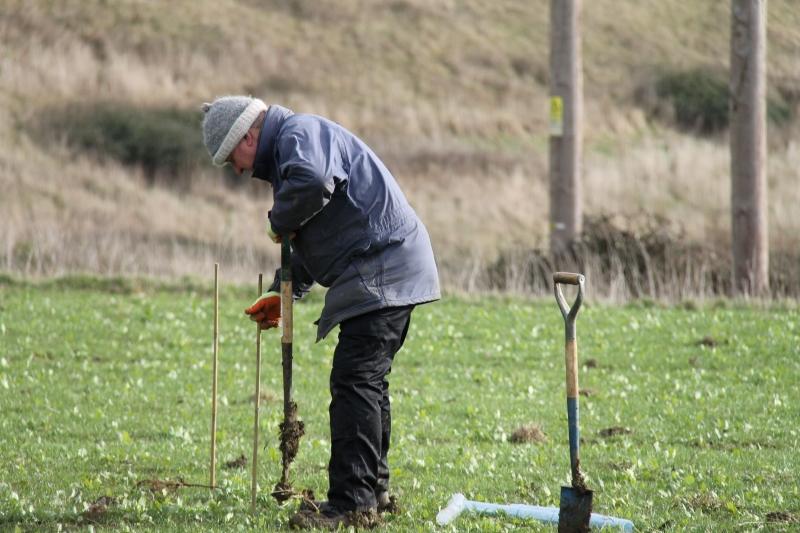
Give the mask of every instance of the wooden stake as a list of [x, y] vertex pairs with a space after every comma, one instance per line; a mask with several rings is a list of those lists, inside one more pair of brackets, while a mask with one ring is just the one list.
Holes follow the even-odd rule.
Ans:
[[212, 396], [211, 419], [211, 449], [210, 472], [210, 485], [212, 488], [216, 487], [216, 429], [217, 407], [218, 366], [218, 336], [219, 331], [218, 312], [218, 301], [219, 297], [218, 286], [218, 277], [219, 263], [214, 263], [214, 300], [213, 323], [213, 352], [212, 375]]
[[731, 179], [731, 217], [734, 294], [756, 296], [768, 294], [769, 284], [768, 191], [767, 168], [768, 149], [767, 144], [767, 58], [767, 0], [731, 0], [730, 73], [730, 157]]
[[550, 109], [549, 165], [550, 199], [550, 246], [552, 253], [557, 254], [565, 251], [570, 243], [580, 236], [582, 219], [581, 177], [583, 96], [582, 61], [579, 18], [581, 10], [581, 0], [550, 0], [550, 71], [549, 88], [551, 100]]
[[[252, 456], [252, 472], [251, 495], [251, 509], [254, 514], [256, 511], [257, 485], [257, 464], [258, 444], [259, 422], [260, 394], [261, 353], [261, 328], [260, 323], [257, 323], [256, 348], [256, 374], [254, 420], [253, 451]], [[258, 296], [260, 297], [262, 293], [262, 286], [263, 274], [259, 272], [258, 279]]]

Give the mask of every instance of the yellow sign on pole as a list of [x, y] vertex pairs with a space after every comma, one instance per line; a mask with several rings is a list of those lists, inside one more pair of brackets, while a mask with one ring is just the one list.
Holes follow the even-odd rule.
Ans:
[[554, 96], [550, 98], [550, 136], [563, 136], [563, 99], [559, 96]]

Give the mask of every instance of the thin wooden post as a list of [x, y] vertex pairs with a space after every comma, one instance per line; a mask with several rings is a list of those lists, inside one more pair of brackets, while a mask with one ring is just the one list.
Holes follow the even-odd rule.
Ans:
[[213, 339], [212, 388], [211, 430], [210, 487], [216, 487], [216, 438], [217, 416], [217, 400], [218, 378], [218, 334], [219, 330], [218, 313], [218, 301], [219, 297], [218, 286], [218, 277], [219, 263], [214, 263], [214, 299], [213, 322]]
[[[257, 510], [256, 504], [257, 494], [258, 445], [259, 429], [260, 391], [261, 357], [261, 327], [260, 323], [256, 323], [257, 330], [256, 341], [256, 370], [254, 421], [253, 447], [252, 458], [251, 506], [251, 509], [254, 514]], [[260, 297], [262, 293], [263, 274], [259, 272], [258, 279], [258, 296]]]
[[767, 158], [766, 133], [766, 10], [767, 0], [732, 0], [731, 21], [731, 68], [730, 72], [731, 106], [730, 148], [731, 172], [731, 215], [734, 294], [759, 295], [768, 292], [768, 243], [766, 162]]
[[581, 177], [582, 141], [583, 90], [581, 48], [579, 33], [580, 0], [550, 0], [550, 78], [549, 82], [550, 98], [549, 178], [550, 184], [550, 249], [555, 254], [561, 252], [581, 234], [582, 226]]

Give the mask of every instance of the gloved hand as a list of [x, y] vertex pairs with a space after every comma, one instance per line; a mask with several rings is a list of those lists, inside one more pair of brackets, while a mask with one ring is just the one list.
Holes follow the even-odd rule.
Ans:
[[[282, 243], [282, 235], [276, 233], [272, 225], [270, 220], [268, 218], [267, 223], [267, 233], [270, 239], [275, 243]], [[289, 234], [289, 239], [291, 240], [295, 238], [296, 234], [294, 231]]]
[[279, 293], [271, 291], [264, 294], [260, 297], [249, 307], [245, 309], [245, 313], [249, 315], [250, 319], [259, 323], [262, 330], [279, 327], [281, 318], [281, 297]]
[[277, 234], [272, 227], [271, 223], [268, 219], [267, 224], [267, 233], [270, 239], [275, 243], [281, 243], [282, 241], [281, 235]]

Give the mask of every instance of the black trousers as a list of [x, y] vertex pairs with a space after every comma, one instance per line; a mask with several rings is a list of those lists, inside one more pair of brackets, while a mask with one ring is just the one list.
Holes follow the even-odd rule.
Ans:
[[408, 330], [413, 306], [380, 309], [343, 321], [340, 325], [339, 340], [334, 354], [330, 383], [331, 401], [329, 410], [331, 430], [331, 457], [329, 465], [329, 479], [328, 502], [344, 510], [367, 510], [376, 506], [376, 494], [388, 489], [389, 471], [387, 459], [391, 432], [391, 420], [388, 377], [395, 354], [402, 346]]

